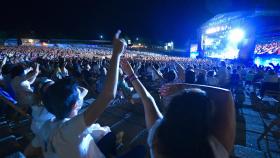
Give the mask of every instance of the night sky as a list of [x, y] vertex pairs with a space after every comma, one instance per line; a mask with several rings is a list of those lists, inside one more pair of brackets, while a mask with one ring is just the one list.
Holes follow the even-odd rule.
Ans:
[[189, 38], [195, 37], [197, 28], [207, 20], [217, 14], [224, 12], [259, 8], [280, 9], [280, 0], [97, 0], [47, 0], [43, 1], [39, 0], [7, 0], [7, 2], [1, 0], [0, 19], [0, 32], [6, 32], [6, 36], [27, 36], [31, 34], [41, 38], [60, 38], [83, 39], [97, 39], [100, 34], [104, 35], [105, 39], [111, 39], [111, 35], [119, 28], [122, 29], [125, 34], [133, 39], [137, 37], [148, 39], [152, 41], [168, 41], [173, 40], [177, 46], [183, 46]]

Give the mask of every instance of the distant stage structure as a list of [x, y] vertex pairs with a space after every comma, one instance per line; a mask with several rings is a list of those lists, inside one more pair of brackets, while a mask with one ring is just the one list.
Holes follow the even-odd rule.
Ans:
[[249, 61], [253, 61], [256, 57], [259, 61], [263, 59], [276, 58], [280, 58], [280, 11], [266, 10], [257, 10], [255, 11], [246, 11], [232, 12], [220, 14], [217, 15], [203, 24], [199, 30], [199, 41], [198, 47], [201, 57], [205, 57], [225, 59], [238, 59], [246, 62]]

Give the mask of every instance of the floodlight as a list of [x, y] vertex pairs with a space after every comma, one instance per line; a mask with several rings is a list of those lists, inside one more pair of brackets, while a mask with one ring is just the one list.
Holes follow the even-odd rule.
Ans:
[[228, 37], [229, 41], [236, 43], [240, 42], [241, 41], [242, 41], [245, 36], [245, 34], [244, 30], [243, 30], [239, 28], [235, 28], [235, 29], [229, 31]]

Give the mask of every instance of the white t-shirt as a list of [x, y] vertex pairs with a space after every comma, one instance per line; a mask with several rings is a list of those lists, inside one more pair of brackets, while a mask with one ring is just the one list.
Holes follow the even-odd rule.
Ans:
[[[213, 152], [215, 158], [229, 158], [229, 154], [225, 148], [214, 136], [210, 136], [208, 139]], [[160, 126], [162, 119], [158, 119], [150, 129], [149, 131], [148, 138], [147, 142], [150, 149], [150, 154], [151, 158], [155, 158], [154, 153], [153, 146], [153, 142], [154, 136], [158, 127]], [[178, 145], [180, 145], [179, 143]]]
[[33, 106], [31, 107], [32, 109], [32, 118], [31, 129], [34, 134], [38, 134], [40, 131], [40, 130], [46, 121], [53, 119], [54, 119], [55, 116], [48, 112], [45, 107], [37, 106]]
[[41, 147], [45, 158], [88, 158], [104, 158], [103, 153], [99, 149], [96, 144], [103, 136], [110, 132], [110, 127], [102, 127], [98, 124], [93, 124], [89, 127], [86, 127], [83, 114], [82, 114], [70, 119], [65, 119], [61, 121], [51, 120], [46, 122], [40, 131], [40, 133], [33, 139], [32, 144], [33, 147]]
[[24, 79], [24, 77], [23, 77], [18, 76], [11, 80], [11, 85], [16, 96], [16, 100], [22, 105], [27, 105], [32, 106], [34, 102], [34, 96], [33, 91], [30, 85], [30, 83], [29, 81]]

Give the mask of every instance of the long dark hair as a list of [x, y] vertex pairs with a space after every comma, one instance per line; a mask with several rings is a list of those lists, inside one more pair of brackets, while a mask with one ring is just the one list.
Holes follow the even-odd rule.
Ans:
[[211, 134], [211, 127], [210, 125], [212, 118], [214, 110], [212, 105], [212, 101], [207, 96], [206, 92], [199, 89], [187, 89], [172, 99], [168, 107], [168, 109], [163, 120], [161, 124], [157, 130], [156, 135], [158, 142], [158, 153], [164, 157], [171, 158], [175, 157], [190, 158], [196, 157], [197, 158], [214, 158], [213, 152], [208, 141], [208, 139]]

